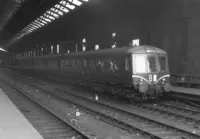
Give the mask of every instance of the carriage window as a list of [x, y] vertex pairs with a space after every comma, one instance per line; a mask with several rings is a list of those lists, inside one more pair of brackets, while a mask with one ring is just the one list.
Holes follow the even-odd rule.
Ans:
[[165, 71], [166, 69], [166, 58], [163, 56], [159, 56], [159, 61], [160, 67], [160, 71]]
[[116, 60], [112, 60], [113, 62], [113, 72], [114, 72], [119, 70], [119, 65]]
[[148, 56], [147, 58], [147, 62], [148, 72], [157, 72], [157, 70], [156, 57], [154, 56]]
[[99, 68], [101, 65], [101, 61], [96, 59], [95, 62], [95, 67]]
[[135, 72], [138, 73], [145, 73], [146, 71], [146, 57], [142, 55], [137, 55], [135, 58]]

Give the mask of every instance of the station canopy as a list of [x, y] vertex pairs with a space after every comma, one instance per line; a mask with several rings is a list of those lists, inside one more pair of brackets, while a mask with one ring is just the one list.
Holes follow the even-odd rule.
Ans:
[[[12, 43], [35, 31], [45, 26], [59, 18], [67, 14], [76, 9], [82, 5], [88, 2], [90, 0], [58, 0], [58, 2], [52, 7], [48, 9], [48, 10], [38, 17], [37, 18], [22, 29], [12, 37], [10, 38], [9, 42]], [[21, 3], [22, 3], [27, 0], [14, 0], [18, 3], [14, 10], [12, 10], [7, 17], [9, 19], [10, 17], [11, 19], [14, 12], [15, 11], [20, 7]]]

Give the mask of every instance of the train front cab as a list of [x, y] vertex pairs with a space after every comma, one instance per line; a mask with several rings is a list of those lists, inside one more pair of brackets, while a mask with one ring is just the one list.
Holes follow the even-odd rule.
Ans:
[[148, 53], [142, 53], [132, 54], [132, 66], [133, 64], [132, 71], [132, 81], [135, 88], [137, 88], [140, 93], [143, 93], [149, 96], [156, 96], [160, 94], [165, 91], [165, 92], [169, 92], [171, 87], [171, 86], [169, 83], [169, 79], [170, 75], [169, 74], [169, 70], [167, 54], [165, 53], [154, 53], [150, 52]]

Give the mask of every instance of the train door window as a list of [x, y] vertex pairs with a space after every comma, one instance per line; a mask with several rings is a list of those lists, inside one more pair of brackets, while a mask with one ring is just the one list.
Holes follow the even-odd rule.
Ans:
[[60, 68], [65, 69], [67, 68], [67, 63], [66, 62], [68, 61], [64, 60], [61, 60], [62, 67]]
[[96, 70], [95, 64], [95, 60], [92, 60], [92, 64], [93, 70]]
[[110, 60], [106, 59], [104, 60], [103, 71], [105, 72], [109, 72], [110, 70]]
[[111, 60], [109, 61], [110, 63], [110, 71], [113, 72], [117, 71], [118, 69], [118, 67], [115, 60]]
[[39, 55], [43, 55], [43, 48], [41, 48], [41, 54]]
[[130, 69], [130, 64], [128, 63], [130, 63], [128, 58], [126, 58], [125, 61], [125, 71], [129, 71]]
[[57, 44], [57, 53], [59, 53], [59, 44]]
[[69, 69], [69, 60], [65, 60], [65, 65], [66, 69]]
[[66, 62], [68, 62], [69, 61], [63, 60], [63, 69], [69, 68], [69, 64], [68, 66]]
[[73, 66], [74, 60], [71, 60], [71, 69], [73, 69]]
[[40, 51], [37, 47], [36, 52], [36, 56], [39, 56]]
[[77, 62], [77, 70], [80, 70], [81, 69], [80, 60], [77, 60], [76, 64]]
[[115, 60], [114, 61], [114, 70], [117, 71], [119, 70], [119, 62]]
[[69, 71], [70, 67], [70, 60], [65, 60], [65, 65], [67, 70], [68, 69]]
[[96, 59], [95, 62], [95, 68], [96, 70], [100, 70], [101, 68], [101, 61], [98, 59]]
[[109, 60], [110, 67], [110, 71], [113, 72], [114, 72], [114, 60]]
[[51, 53], [53, 53], [53, 44], [51, 47]]
[[94, 60], [90, 60], [90, 66], [91, 70], [94, 70], [95, 68], [94, 64]]
[[87, 60], [87, 68], [90, 69], [91, 69], [91, 60]]
[[96, 58], [95, 62], [95, 66], [98, 67], [102, 64], [101, 63], [99, 59], [98, 61]]
[[84, 59], [84, 68], [88, 67], [87, 66], [87, 60]]
[[76, 66], [76, 60], [73, 60], [73, 69], [77, 70], [76, 69], [77, 67]]
[[76, 68], [78, 71], [79, 67], [79, 62], [80, 61], [76, 60]]
[[159, 56], [159, 59], [160, 71], [163, 72], [166, 70], [166, 57], [164, 56]]
[[79, 59], [80, 63], [80, 69], [83, 69], [84, 65], [83, 67], [83, 61], [85, 61], [81, 59], [80, 61]]
[[105, 62], [104, 60], [101, 60], [101, 69], [104, 70]]
[[54, 61], [52, 59], [50, 62], [50, 68], [52, 68], [53, 70], [54, 66]]
[[73, 68], [72, 67], [72, 60], [69, 60], [69, 69]]

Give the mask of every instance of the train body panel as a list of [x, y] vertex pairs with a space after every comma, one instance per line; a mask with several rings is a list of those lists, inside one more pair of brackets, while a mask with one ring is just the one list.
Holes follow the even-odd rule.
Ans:
[[3, 67], [7, 67], [8, 65], [12, 65], [13, 63], [13, 58], [12, 53], [1, 51], [0, 52], [0, 66]]

